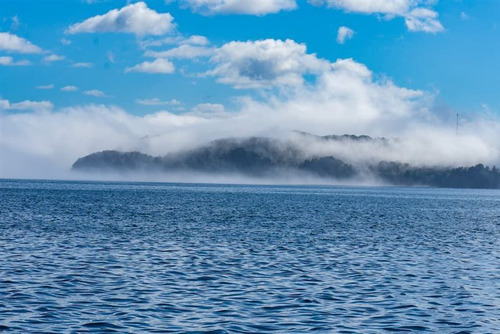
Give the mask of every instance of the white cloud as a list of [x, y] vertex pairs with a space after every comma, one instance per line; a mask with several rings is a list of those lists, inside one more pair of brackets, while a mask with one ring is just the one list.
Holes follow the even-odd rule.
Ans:
[[158, 98], [152, 98], [150, 99], [137, 99], [136, 98], [135, 103], [143, 105], [154, 106], [177, 105], [179, 105], [182, 103], [181, 102], [175, 99], [164, 101]]
[[440, 32], [444, 30], [444, 28], [437, 18], [438, 16], [437, 12], [426, 8], [415, 8], [405, 16], [405, 22], [408, 30], [413, 31], [421, 31], [429, 33], [435, 33]]
[[126, 73], [131, 72], [141, 72], [151, 74], [169, 74], [174, 72], [175, 68], [172, 62], [171, 62], [166, 59], [159, 58], [150, 62], [146, 61], [129, 68], [126, 68], [125, 71]]
[[92, 96], [97, 97], [109, 97], [105, 93], [99, 90], [94, 89], [92, 90], [88, 90], [83, 92], [84, 95]]
[[180, 36], [170, 37], [154, 40], [144, 40], [140, 42], [141, 47], [145, 48], [171, 44], [177, 45], [178, 46], [168, 50], [160, 51], [149, 50], [145, 52], [145, 56], [159, 58], [177, 58], [190, 59], [202, 57], [207, 57], [213, 54], [213, 48], [206, 46], [211, 43], [206, 37], [198, 35], [193, 35], [187, 38]]
[[355, 0], [309, 0], [311, 4], [319, 6], [324, 5], [328, 7], [340, 9], [350, 12], [369, 14], [377, 13], [401, 16], [408, 12], [412, 3], [415, 1], [411, 0], [361, 0], [363, 1]]
[[204, 36], [198, 35], [193, 35], [180, 41], [179, 44], [184, 45], [182, 44], [197, 45], [207, 45], [210, 43], [208, 39]]
[[214, 50], [213, 48], [209, 48], [202, 46], [196, 46], [187, 44], [184, 44], [172, 49], [164, 51], [146, 51], [145, 56], [151, 57], [170, 58], [193, 59], [193, 58], [206, 57], [213, 55]]
[[10, 103], [10, 101], [5, 99], [0, 99], [0, 112], [10, 110], [16, 110], [29, 111], [42, 112], [51, 111], [53, 108], [53, 104], [49, 101], [37, 101], [25, 100], [20, 102], [14, 103]]
[[93, 66], [93, 64], [89, 62], [77, 62], [70, 66], [77, 68], [89, 68]]
[[54, 54], [52, 54], [43, 58], [43, 61], [49, 63], [53, 62], [60, 61], [64, 60], [66, 58], [63, 56], [58, 55]]
[[208, 39], [204, 36], [198, 35], [193, 35], [186, 38], [182, 36], [173, 36], [157, 39], [144, 39], [139, 41], [140, 45], [144, 48], [148, 47], [152, 47], [164, 45], [174, 45], [172, 44], [181, 45], [187, 44], [189, 45], [204, 46], [210, 43]]
[[225, 112], [225, 106], [221, 104], [207, 103], [201, 103], [203, 104], [198, 104], [192, 108], [189, 114], [204, 118], [212, 118], [225, 117], [229, 115]]
[[22, 60], [16, 61], [12, 58], [14, 57], [6, 56], [0, 56], [0, 65], [5, 66], [26, 66], [31, 65], [31, 62], [28, 60]]
[[[71, 92], [78, 91], [78, 87], [77, 87], [73, 85], [69, 85], [62, 87], [60, 90], [64, 92]], [[89, 95], [96, 95], [94, 94], [86, 94]]]
[[153, 35], [162, 35], [174, 29], [173, 18], [169, 13], [160, 13], [148, 8], [144, 2], [139, 2], [125, 6], [120, 9], [114, 9], [105, 14], [92, 17], [82, 22], [71, 25], [66, 32], [70, 34], [83, 33], [106, 32], [116, 32], [131, 33], [138, 36]]
[[319, 6], [325, 5], [330, 8], [334, 8], [343, 10], [347, 12], [366, 14], [378, 14], [385, 15], [385, 19], [391, 19], [396, 16], [405, 18], [405, 23], [409, 31], [421, 31], [431, 33], [443, 31], [444, 29], [438, 19], [438, 13], [426, 7], [431, 5], [435, 2], [426, 0], [364, 0], [360, 1], [350, 0], [309, 0], [309, 3]]
[[48, 90], [52, 89], [54, 88], [54, 84], [50, 84], [46, 85], [40, 85], [36, 87], [37, 89]]
[[71, 45], [72, 41], [65, 38], [61, 38], [60, 40], [63, 45]]
[[329, 68], [328, 62], [317, 58], [314, 54], [307, 54], [305, 44], [299, 44], [292, 40], [278, 40], [268, 39], [264, 40], [241, 42], [230, 42], [217, 49], [210, 61], [216, 65], [213, 70], [207, 72], [206, 75], [215, 76], [219, 82], [232, 85], [236, 88], [260, 88], [284, 85], [300, 85], [303, 81], [303, 75], [309, 73], [318, 73]]
[[351, 29], [345, 26], [342, 26], [338, 28], [337, 37], [337, 43], [342, 44], [344, 44], [346, 40], [351, 39], [354, 35], [354, 31]]
[[302, 87], [290, 94], [263, 102], [249, 101], [247, 108], [254, 110], [260, 110], [261, 118], [265, 115], [279, 115], [280, 121], [286, 128], [300, 126], [299, 129], [316, 133], [332, 133], [349, 131], [351, 133], [373, 133], [373, 129], [387, 133], [392, 132], [392, 122], [399, 123], [414, 117], [425, 118], [425, 106], [427, 96], [424, 92], [397, 87], [390, 81], [375, 82], [371, 72], [366, 66], [351, 59], [343, 59], [332, 63], [329, 70], [320, 73], [315, 84]]
[[182, 0], [182, 5], [189, 7], [192, 11], [201, 13], [206, 15], [223, 14], [234, 14], [261, 15], [276, 13], [285, 10], [293, 10], [297, 8], [296, 0], [268, 0], [252, 1], [230, 0]]
[[42, 53], [43, 51], [41, 48], [33, 44], [29, 41], [25, 39], [9, 33], [5, 32], [0, 32], [0, 49], [8, 52], [12, 52], [28, 54], [33, 54]]

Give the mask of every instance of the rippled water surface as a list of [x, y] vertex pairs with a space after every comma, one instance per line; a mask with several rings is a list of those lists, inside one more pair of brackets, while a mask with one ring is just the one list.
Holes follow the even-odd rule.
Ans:
[[366, 333], [388, 331], [422, 331], [444, 333], [497, 333], [500, 326], [500, 191], [387, 188], [296, 187], [25, 181], [0, 180], [0, 330], [19, 332], [80, 332], [84, 331], [149, 332], [273, 332], [293, 333], [314, 330], [322, 332]]

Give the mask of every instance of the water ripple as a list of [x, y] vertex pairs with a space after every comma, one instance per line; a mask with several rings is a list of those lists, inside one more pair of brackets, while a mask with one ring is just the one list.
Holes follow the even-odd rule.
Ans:
[[175, 184], [103, 183], [0, 180], [0, 331], [13, 332], [225, 333], [276, 332], [286, 333], [311, 331], [349, 333], [394, 332], [495, 333], [500, 327], [500, 191], [427, 189], [179, 185]]

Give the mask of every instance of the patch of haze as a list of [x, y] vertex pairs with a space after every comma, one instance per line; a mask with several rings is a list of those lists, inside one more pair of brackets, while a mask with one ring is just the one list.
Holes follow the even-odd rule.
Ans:
[[[488, 139], [488, 135], [480, 136], [469, 134], [456, 135], [455, 131], [439, 128], [431, 128], [419, 127], [397, 138], [376, 139], [371, 141], [333, 140], [319, 140], [315, 138], [304, 137], [296, 134], [292, 136], [294, 142], [312, 157], [333, 156], [355, 166], [371, 164], [376, 164], [381, 161], [393, 161], [410, 164], [415, 167], [450, 167], [471, 166], [481, 163], [492, 166], [500, 164], [500, 145], [493, 145], [493, 141]], [[490, 128], [489, 138], [498, 137], [498, 132], [495, 136], [494, 130]], [[485, 126], [480, 123], [473, 126], [477, 127]], [[496, 130], [500, 132], [500, 127], [496, 123]]]
[[190, 171], [186, 172], [142, 172], [138, 171], [132, 172], [101, 172], [97, 173], [79, 172], [74, 171], [66, 176], [65, 180], [107, 181], [134, 182], [154, 182], [177, 183], [197, 183], [220, 184], [237, 184], [260, 185], [318, 185], [341, 186], [385, 186], [387, 184], [369, 176], [349, 179], [338, 180], [331, 178], [324, 178], [303, 172], [286, 170], [285, 170], [265, 176], [260, 177], [256, 177], [235, 173], [207, 173]]

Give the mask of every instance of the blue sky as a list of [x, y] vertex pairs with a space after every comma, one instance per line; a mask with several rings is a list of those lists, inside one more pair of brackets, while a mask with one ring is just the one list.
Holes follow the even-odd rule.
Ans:
[[[186, 109], [204, 102], [228, 104], [234, 95], [255, 94], [252, 90], [241, 91], [215, 81], [213, 77], [198, 77], [207, 67], [200, 63], [207, 60], [172, 60], [177, 70], [171, 74], [124, 73], [125, 69], [145, 60], [144, 51], [137, 42], [143, 39], [198, 35], [205, 36], [215, 48], [228, 42], [267, 39], [290, 39], [306, 45], [308, 53], [316, 53], [318, 57], [334, 61], [338, 58], [351, 58], [364, 64], [377, 75], [390, 77], [398, 85], [410, 88], [438, 92], [437, 103], [460, 112], [474, 112], [486, 107], [495, 112], [500, 111], [500, 64], [500, 1], [443, 1], [427, 7], [437, 12], [444, 31], [433, 33], [408, 31], [402, 16], [386, 20], [383, 13], [363, 14], [324, 6], [315, 6], [299, 0], [296, 9], [263, 15], [223, 14], [201, 15], [193, 11], [184, 3], [156, 1], [147, 1], [147, 7], [159, 13], [171, 13], [176, 28], [160, 36], [139, 36], [120, 32], [68, 34], [64, 33], [70, 25], [127, 5], [125, 1], [75, 1], [62, 2], [44, 1], [3, 1], [1, 8], [1, 31], [17, 35], [46, 50], [47, 54], [22, 54], [4, 51], [1, 55], [32, 61], [31, 66], [1, 66], [2, 81], [0, 93], [3, 98], [13, 102], [25, 100], [49, 100], [57, 107], [86, 103], [112, 103], [122, 106], [132, 113], [151, 113], [155, 108], [138, 105], [134, 100], [157, 98], [164, 100], [177, 99]], [[339, 26], [345, 26], [355, 31], [353, 38], [340, 45], [335, 41]], [[42, 60], [48, 53], [63, 56], [64, 60], [47, 63]], [[110, 97], [98, 97], [83, 95], [84, 90], [100, 90]], [[78, 87], [78, 92], [61, 92], [60, 88], [70, 85]], [[90, 68], [73, 68], [73, 63], [92, 63]], [[36, 89], [48, 85], [54, 85], [54, 89]], [[156, 49], [164, 50], [175, 45], [165, 45]], [[63, 45], [63, 39], [72, 44]], [[108, 58], [112, 55], [114, 63]]]
[[[231, 0], [129, 1], [88, 0], [60, 1], [4, 1], [0, 7], [0, 177], [60, 177], [78, 157], [105, 149], [134, 150], [155, 155], [162, 155], [202, 145], [208, 141], [226, 137], [259, 136], [287, 136], [296, 129], [317, 134], [361, 134], [398, 138], [405, 144], [401, 150], [377, 158], [424, 164], [454, 166], [481, 163], [500, 164], [500, 1], [374, 0], [269, 0], [253, 1]], [[459, 117], [459, 137], [456, 133], [456, 113]]]

